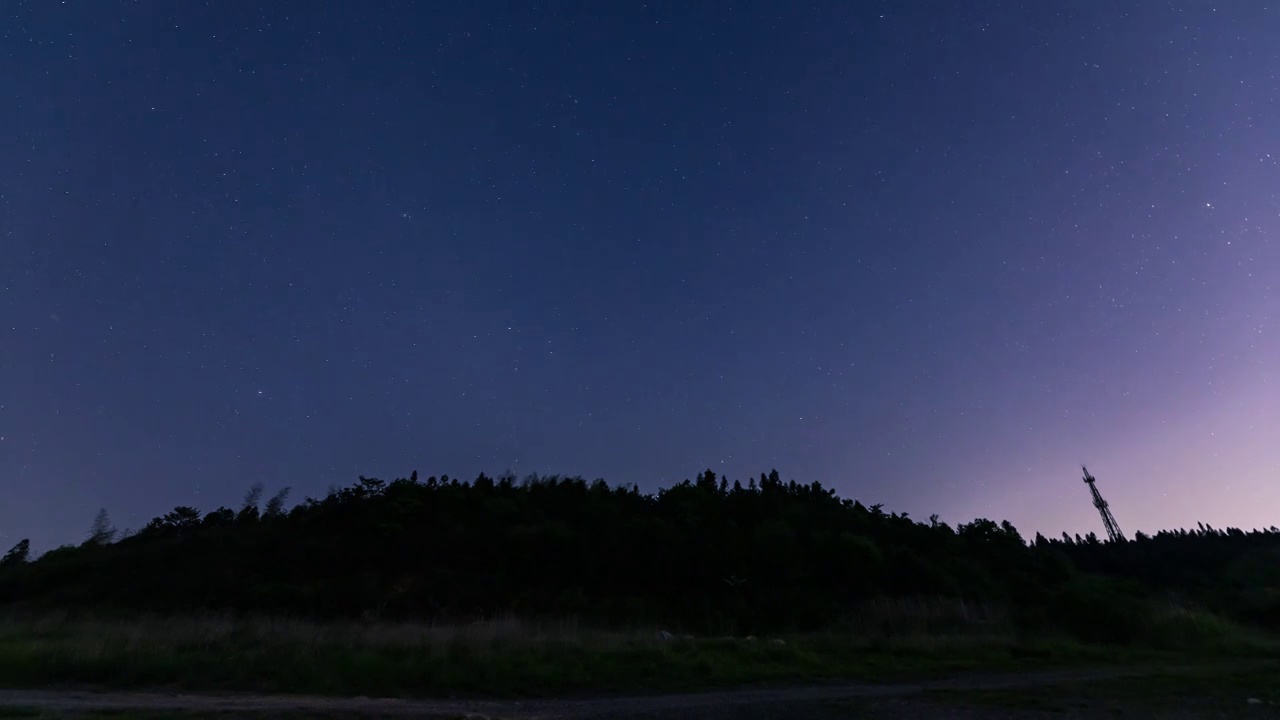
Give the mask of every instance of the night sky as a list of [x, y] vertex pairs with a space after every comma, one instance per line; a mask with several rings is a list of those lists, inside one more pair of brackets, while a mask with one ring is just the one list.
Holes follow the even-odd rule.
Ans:
[[1078, 470], [1086, 462], [1124, 530], [1280, 524], [1280, 9], [1259, 2], [799, 3], [129, 2], [39, 0], [0, 7], [0, 547], [29, 536], [37, 550], [83, 539], [99, 506], [126, 529], [178, 505], [235, 506], [254, 481], [303, 499], [366, 476], [562, 473], [655, 489], [711, 469], [742, 481], [769, 469], [916, 517], [1011, 519], [1025, 534], [1103, 531]]

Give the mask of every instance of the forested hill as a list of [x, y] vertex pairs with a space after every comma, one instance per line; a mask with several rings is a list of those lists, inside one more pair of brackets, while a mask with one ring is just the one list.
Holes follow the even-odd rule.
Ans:
[[1199, 530], [1165, 532], [1120, 543], [1099, 542], [1096, 537], [1025, 540], [1011, 524], [980, 520], [954, 527], [933, 519], [922, 522], [842, 498], [820, 485], [783, 482], [775, 471], [743, 486], [709, 472], [653, 495], [575, 478], [490, 479], [404, 478], [389, 483], [371, 478], [288, 509], [281, 493], [260, 508], [261, 488], [254, 488], [239, 511], [223, 508], [205, 514], [182, 506], [119, 539], [103, 513], [84, 544], [59, 548], [31, 562], [22, 542], [0, 563], [0, 604], [14, 607], [173, 612], [224, 610], [312, 617], [367, 617], [453, 620], [505, 613], [531, 617], [574, 616], [602, 623], [660, 623], [693, 631], [738, 632], [809, 629], [838, 623], [867, 601], [888, 598], [957, 598], [1005, 609], [1021, 627], [1059, 626], [1076, 635], [1123, 633], [1141, 604], [1157, 599], [1197, 605], [1248, 623], [1280, 629], [1280, 531]]

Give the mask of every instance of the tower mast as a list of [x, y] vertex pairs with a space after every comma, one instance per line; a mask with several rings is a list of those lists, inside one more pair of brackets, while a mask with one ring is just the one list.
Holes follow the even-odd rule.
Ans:
[[1113, 542], [1120, 542], [1126, 539], [1119, 527], [1106, 502], [1096, 487], [1096, 478], [1089, 473], [1086, 467], [1082, 466], [1084, 476], [1083, 480], [1089, 487], [1094, 507], [1098, 510], [1109, 538]]

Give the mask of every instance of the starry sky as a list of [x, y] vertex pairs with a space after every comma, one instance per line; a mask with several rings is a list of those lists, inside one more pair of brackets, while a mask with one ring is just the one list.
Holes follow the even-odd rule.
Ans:
[[1078, 470], [1086, 462], [1124, 530], [1280, 524], [1280, 42], [1280, 9], [1256, 2], [851, 3], [133, 2], [5, 2], [0, 31], [0, 546], [28, 536], [37, 550], [83, 540], [98, 507], [129, 528], [178, 505], [236, 506], [251, 483], [292, 487], [294, 500], [369, 476], [564, 473], [657, 489], [709, 468], [740, 480], [769, 469], [916, 517], [1011, 519], [1025, 534], [1103, 531]]

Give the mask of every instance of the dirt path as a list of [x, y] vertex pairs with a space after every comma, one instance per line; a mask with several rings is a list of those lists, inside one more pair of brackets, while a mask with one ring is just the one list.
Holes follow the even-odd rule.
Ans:
[[773, 689], [732, 690], [668, 695], [520, 701], [470, 701], [419, 699], [344, 698], [318, 696], [104, 692], [53, 690], [0, 690], [0, 707], [20, 707], [56, 711], [121, 710], [147, 711], [184, 711], [230, 713], [306, 714], [530, 720], [565, 718], [619, 718], [643, 716], [675, 717], [746, 708], [765, 710], [770, 707], [781, 709], [806, 704], [860, 699], [907, 698], [932, 690], [975, 690], [1037, 687], [1069, 682], [1137, 677], [1151, 674], [1150, 670], [1138, 668], [1125, 670], [1067, 671], [961, 677], [947, 680], [896, 684], [849, 684]]

